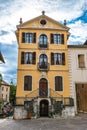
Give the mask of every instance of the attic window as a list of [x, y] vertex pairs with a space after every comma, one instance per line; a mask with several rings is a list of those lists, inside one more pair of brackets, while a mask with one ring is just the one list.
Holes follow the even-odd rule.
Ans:
[[46, 20], [42, 19], [40, 22], [40, 24], [45, 25], [46, 24]]

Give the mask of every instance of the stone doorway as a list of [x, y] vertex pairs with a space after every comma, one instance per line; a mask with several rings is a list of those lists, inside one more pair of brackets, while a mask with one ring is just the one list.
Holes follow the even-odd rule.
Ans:
[[48, 100], [44, 99], [45, 100], [41, 100], [40, 103], [40, 117], [48, 117], [49, 108], [49, 104]]

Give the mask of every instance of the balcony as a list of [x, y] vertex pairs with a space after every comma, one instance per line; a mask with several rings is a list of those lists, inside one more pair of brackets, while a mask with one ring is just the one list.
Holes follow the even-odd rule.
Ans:
[[39, 49], [44, 49], [42, 48], [47, 49], [48, 49], [48, 43], [43, 44], [45, 43], [41, 44], [43, 43], [39, 43], [38, 46]]
[[38, 70], [44, 71], [48, 71], [49, 69], [49, 63], [45, 62], [40, 62], [42, 63], [38, 63]]

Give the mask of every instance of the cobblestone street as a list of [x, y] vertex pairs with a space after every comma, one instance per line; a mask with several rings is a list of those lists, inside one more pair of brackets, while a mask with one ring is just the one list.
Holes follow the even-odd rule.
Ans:
[[0, 130], [87, 130], [87, 114], [81, 114], [73, 118], [64, 119], [60, 119], [44, 118], [33, 119], [19, 120], [13, 120], [12, 118], [0, 119]]

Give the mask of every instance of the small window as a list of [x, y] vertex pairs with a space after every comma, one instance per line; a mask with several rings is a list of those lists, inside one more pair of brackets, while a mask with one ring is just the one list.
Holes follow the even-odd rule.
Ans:
[[32, 91], [32, 76], [25, 76], [24, 79], [24, 90], [27, 91]]
[[56, 76], [55, 79], [55, 91], [63, 91], [63, 86], [62, 77], [60, 76]]
[[47, 20], [43, 19], [39, 22], [43, 25], [46, 25], [46, 21]]
[[85, 68], [85, 63], [84, 58], [84, 54], [80, 54], [79, 56], [78, 54], [78, 67], [81, 68]]

